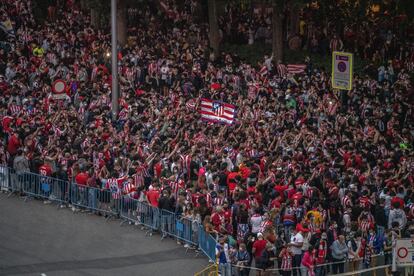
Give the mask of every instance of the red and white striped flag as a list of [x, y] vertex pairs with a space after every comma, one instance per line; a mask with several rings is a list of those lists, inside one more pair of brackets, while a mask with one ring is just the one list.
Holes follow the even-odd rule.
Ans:
[[266, 74], [267, 76], [268, 70], [267, 66], [262, 66], [262, 67], [259, 72], [259, 73], [263, 78]]
[[195, 98], [193, 98], [189, 100], [186, 103], [186, 108], [190, 110], [191, 110], [195, 109], [196, 105], [197, 101], [196, 103], [197, 99]]
[[305, 64], [288, 64], [287, 67], [288, 73], [293, 74], [300, 74], [305, 72], [306, 66]]
[[235, 119], [235, 112], [236, 108], [234, 105], [218, 101], [203, 98], [201, 101], [201, 105], [199, 111], [201, 115], [202, 119], [212, 122], [219, 122], [229, 124], [233, 124]]

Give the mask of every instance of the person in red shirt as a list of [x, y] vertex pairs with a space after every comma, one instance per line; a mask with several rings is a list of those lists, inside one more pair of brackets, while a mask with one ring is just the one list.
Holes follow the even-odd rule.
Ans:
[[[50, 165], [46, 163], [43, 164], [43, 165], [39, 167], [39, 172], [41, 176], [47, 176], [45, 177], [41, 177], [40, 180], [40, 192], [43, 198], [44, 197], [46, 200], [45, 199], [44, 204], [50, 204], [51, 202], [49, 199], [52, 187], [51, 188], [50, 182], [48, 177], [51, 176], [52, 172], [52, 169]], [[37, 190], [37, 188], [34, 188], [36, 189], [35, 194]]]
[[403, 207], [404, 209], [405, 204], [404, 200], [397, 196], [394, 196], [391, 200], [391, 206], [393, 206], [396, 202], [400, 202], [399, 203], [402, 209]]
[[225, 227], [228, 233], [233, 233], [232, 216], [232, 212], [230, 207], [229, 209], [229, 204], [226, 202], [224, 202], [223, 207], [224, 212], [223, 212], [225, 223]]
[[75, 182], [80, 185], [85, 186], [86, 186], [89, 178], [89, 174], [85, 171], [82, 171], [76, 175], [75, 178]]
[[274, 198], [271, 202], [270, 207], [272, 209], [280, 209], [281, 205], [281, 204], [283, 201], [281, 196], [279, 192], [275, 192]]
[[50, 165], [46, 163], [43, 164], [43, 165], [39, 167], [39, 174], [43, 176], [51, 176], [52, 172], [52, 169]]
[[9, 116], [4, 116], [2, 120], [2, 124], [3, 130], [7, 133], [9, 133], [13, 130], [10, 128], [10, 124], [11, 125], [13, 121], [13, 117]]
[[247, 179], [251, 173], [251, 171], [248, 166], [242, 166], [240, 170], [241, 175], [243, 179]]
[[214, 230], [218, 232], [219, 233], [223, 232], [223, 231], [225, 228], [225, 219], [223, 211], [222, 206], [218, 206], [217, 205], [216, 210], [211, 216], [212, 223], [214, 227]]
[[260, 264], [260, 259], [264, 250], [265, 250], [267, 242], [264, 238], [262, 233], [259, 232], [257, 235], [257, 240], [253, 243], [252, 248], [252, 254], [253, 254], [255, 259], [256, 267], [261, 268], [256, 265]]
[[237, 183], [236, 178], [236, 177], [240, 175], [239, 172], [239, 168], [237, 167], [235, 167], [234, 170], [227, 175], [227, 184], [229, 188], [231, 194], [233, 192], [235, 188]]
[[361, 207], [365, 208], [369, 208], [371, 206], [371, 202], [369, 196], [369, 192], [366, 190], [365, 189], [362, 193], [362, 195], [359, 199], [359, 204], [360, 202]]
[[297, 206], [298, 205], [300, 200], [303, 198], [302, 190], [303, 189], [299, 188], [296, 193], [293, 194], [291, 198], [293, 201], [294, 206]]
[[200, 205], [199, 200], [201, 199], [199, 198], [205, 197], [205, 195], [201, 193], [201, 189], [200, 188], [196, 188], [196, 193], [192, 194], [191, 196], [192, 202], [195, 207], [199, 207]]
[[12, 131], [12, 132], [8, 140], [8, 142], [7, 149], [10, 155], [14, 155], [17, 153], [17, 149], [21, 146], [20, 140], [17, 134]]
[[286, 185], [282, 185], [284, 184], [280, 183], [276, 185], [275, 185], [273, 189], [278, 192], [282, 200], [284, 200], [285, 196], [284, 197], [284, 193], [288, 188], [288, 186]]
[[148, 191], [146, 195], [148, 200], [151, 205], [152, 206], [158, 208], [158, 202], [160, 195], [160, 190], [156, 187], [153, 189]]
[[[152, 228], [147, 232], [151, 237], [152, 235], [152, 229], [157, 229], [159, 226], [160, 216], [158, 207], [159, 203], [159, 199], [161, 195], [161, 191], [160, 190], [156, 185], [157, 184], [153, 184], [155, 187], [147, 192], [146, 195], [148, 201], [153, 208], [146, 213], [143, 214], [144, 218], [144, 220], [149, 218], [152, 222]], [[149, 217], [147, 218], [144, 217]]]

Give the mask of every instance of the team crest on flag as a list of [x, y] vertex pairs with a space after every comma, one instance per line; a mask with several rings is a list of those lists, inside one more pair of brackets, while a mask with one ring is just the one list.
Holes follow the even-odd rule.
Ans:
[[228, 124], [233, 124], [235, 120], [235, 112], [236, 108], [234, 105], [219, 101], [208, 99], [201, 99], [201, 104], [199, 110], [200, 115], [201, 113], [201, 118], [210, 122], [216, 122]]
[[223, 114], [223, 107], [220, 102], [213, 102], [213, 106], [212, 107], [213, 111], [217, 117], [218, 115], [220, 118]]

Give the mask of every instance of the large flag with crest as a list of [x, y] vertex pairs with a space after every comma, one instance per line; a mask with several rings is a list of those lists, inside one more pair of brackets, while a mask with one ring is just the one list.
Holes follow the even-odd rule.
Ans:
[[214, 122], [229, 124], [233, 124], [235, 120], [235, 116], [236, 108], [234, 105], [226, 103], [219, 101], [203, 98], [202, 97], [201, 104], [199, 110], [202, 119], [207, 121]]

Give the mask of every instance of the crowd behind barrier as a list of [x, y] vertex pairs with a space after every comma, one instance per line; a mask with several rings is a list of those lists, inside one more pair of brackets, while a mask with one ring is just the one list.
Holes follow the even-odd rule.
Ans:
[[[162, 238], [170, 236], [200, 250], [212, 261], [216, 262], [216, 251], [217, 237], [206, 232], [203, 227], [196, 221], [192, 221], [169, 211], [154, 207], [147, 203], [124, 195], [119, 198], [114, 198], [111, 194], [110, 190], [90, 187], [65, 181], [55, 178], [29, 172], [17, 173], [11, 168], [0, 165], [0, 187], [3, 192], [23, 192], [25, 196], [59, 204], [69, 204], [76, 208], [85, 209], [97, 214], [102, 214], [108, 219], [112, 217], [122, 219], [121, 225], [125, 222], [141, 226], [147, 230], [147, 234], [152, 235], [153, 231], [159, 231]], [[377, 276], [388, 275], [387, 269], [390, 268], [391, 253], [373, 255], [370, 264], [363, 263], [363, 259], [353, 260], [348, 259], [340, 262], [332, 262], [314, 266], [316, 275], [328, 275], [335, 264], [343, 267], [343, 273], [366, 270], [367, 275], [373, 275]], [[251, 275], [255, 273], [266, 273], [263, 275], [269, 275], [276, 272], [283, 276], [284, 269], [279, 268], [262, 269], [231, 263], [231, 275]], [[292, 267], [290, 271], [302, 269], [299, 267]], [[378, 267], [378, 271], [368, 269]]]
[[[0, 162], [23, 173], [16, 180], [7, 178], [1, 183], [28, 196], [98, 213], [108, 218], [119, 217], [131, 224], [141, 224], [151, 235], [154, 230], [189, 239], [194, 238], [211, 259], [215, 248], [223, 249], [219, 256], [226, 270], [233, 261], [226, 250], [247, 253], [248, 265], [265, 264], [270, 252], [264, 249], [269, 245], [276, 247], [276, 257], [285, 252], [286, 267], [299, 267], [307, 253], [307, 263], [327, 263], [351, 255], [370, 263], [372, 255], [389, 250], [396, 236], [409, 237], [414, 235], [414, 93], [411, 76], [414, 66], [414, 23], [412, 18], [401, 18], [395, 7], [381, 7], [381, 14], [357, 18], [345, 3], [319, 6], [317, 1], [298, 12], [301, 18], [297, 30], [303, 42], [299, 47], [324, 54], [340, 50], [354, 53], [355, 60], [370, 63], [362, 70], [354, 70], [351, 91], [332, 91], [329, 71], [314, 62], [313, 56], [289, 65], [265, 55], [259, 62], [250, 63], [233, 51], [211, 52], [208, 25], [197, 12], [198, 0], [142, 1], [135, 13], [136, 21], [128, 26], [129, 42], [119, 48], [119, 115], [114, 119], [111, 107], [110, 32], [94, 25], [89, 8], [84, 11], [78, 0], [50, 1], [48, 20], [39, 23], [34, 12], [35, 0], [0, 0], [0, 22], [9, 22], [8, 49], [0, 49]], [[223, 43], [250, 44], [267, 38], [272, 16], [266, 12], [263, 17], [252, 8], [240, 12], [229, 4], [225, 13], [231, 20], [218, 20]], [[215, 113], [220, 114], [224, 107], [235, 106], [232, 126], [204, 120], [210, 111], [210, 100]], [[176, 216], [157, 208], [181, 214], [192, 223], [175, 223]], [[55, 83], [66, 84], [66, 93], [55, 95]], [[345, 251], [334, 258], [330, 248], [339, 244]], [[202, 223], [207, 235], [200, 235], [192, 220]], [[32, 176], [29, 171], [63, 180]], [[220, 246], [210, 234], [219, 235]]]

